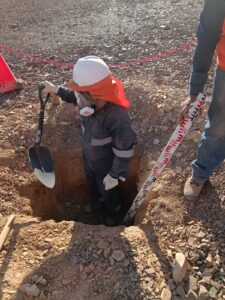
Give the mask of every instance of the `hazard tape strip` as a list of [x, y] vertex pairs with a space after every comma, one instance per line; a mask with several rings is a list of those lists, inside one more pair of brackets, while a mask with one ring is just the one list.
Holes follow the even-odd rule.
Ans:
[[203, 105], [206, 97], [206, 96], [200, 92], [196, 99], [190, 107], [188, 111], [188, 116], [180, 121], [169, 140], [165, 147], [161, 153], [158, 159], [155, 163], [149, 175], [142, 186], [135, 198], [131, 206], [122, 223], [124, 225], [129, 225], [131, 221], [135, 215], [138, 209], [143, 202], [150, 191], [153, 187], [155, 183], [158, 179], [162, 172], [169, 162], [172, 156], [184, 138], [191, 126], [197, 114]]
[[[138, 60], [132, 60], [128, 62], [124, 63], [114, 64], [109, 64], [110, 69], [111, 68], [115, 68], [130, 67], [136, 65], [140, 65], [149, 62], [165, 58], [173, 55], [186, 49], [190, 48], [196, 44], [196, 40], [192, 40], [187, 43], [182, 44], [177, 48], [170, 50], [166, 51], [166, 52], [149, 57]], [[37, 62], [44, 63], [58, 67], [67, 68], [73, 68], [74, 64], [60, 62], [56, 60], [51, 60], [31, 55], [22, 51], [11, 48], [3, 44], [0, 44], [0, 49], [12, 55], [17, 55], [23, 58], [26, 58]]]

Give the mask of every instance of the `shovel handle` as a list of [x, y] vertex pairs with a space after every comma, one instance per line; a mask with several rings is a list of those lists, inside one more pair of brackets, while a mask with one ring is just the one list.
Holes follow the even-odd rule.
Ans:
[[44, 85], [39, 85], [38, 88], [38, 92], [40, 103], [40, 111], [39, 115], [38, 128], [37, 133], [35, 139], [35, 144], [38, 145], [40, 144], [41, 140], [42, 132], [43, 128], [44, 118], [45, 109], [48, 99], [49, 101], [50, 94], [48, 94], [44, 102], [42, 95], [42, 90], [44, 89]]
[[42, 95], [42, 90], [46, 87], [42, 84], [41, 84], [39, 85], [38, 86], [38, 91], [40, 103], [41, 110], [42, 108], [44, 109], [50, 97], [50, 94], [48, 93], [44, 102]]

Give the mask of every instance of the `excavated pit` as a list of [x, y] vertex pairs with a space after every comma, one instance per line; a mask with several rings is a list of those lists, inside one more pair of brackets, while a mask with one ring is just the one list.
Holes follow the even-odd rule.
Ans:
[[[30, 200], [33, 216], [41, 218], [43, 220], [53, 219], [58, 222], [64, 220], [71, 220], [94, 225], [102, 222], [95, 218], [90, 214], [88, 214], [83, 211], [83, 206], [89, 203], [89, 192], [86, 185], [83, 167], [83, 162], [81, 149], [75, 149], [71, 148], [62, 148], [58, 149], [52, 153], [54, 160], [56, 175], [56, 185], [52, 190], [45, 187], [39, 182], [33, 179], [31, 187], [26, 187], [25, 193]], [[130, 164], [129, 170], [126, 182], [121, 185], [123, 197], [123, 210], [127, 211], [131, 204], [137, 192], [137, 182], [138, 172], [141, 155], [141, 151], [136, 151], [136, 152]]]

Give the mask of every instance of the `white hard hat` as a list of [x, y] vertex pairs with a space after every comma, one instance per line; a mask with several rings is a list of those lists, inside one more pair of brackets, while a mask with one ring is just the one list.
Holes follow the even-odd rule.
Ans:
[[73, 81], [79, 86], [87, 86], [92, 85], [99, 82], [104, 79], [110, 75], [110, 71], [106, 63], [100, 58], [96, 56], [87, 56], [78, 60], [74, 66], [73, 71]]

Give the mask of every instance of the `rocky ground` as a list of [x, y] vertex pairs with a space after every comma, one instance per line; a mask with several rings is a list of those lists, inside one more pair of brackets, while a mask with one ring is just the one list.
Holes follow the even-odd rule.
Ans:
[[[79, 146], [79, 119], [75, 108], [68, 104], [55, 105], [54, 100], [47, 106], [42, 143], [53, 153], [56, 169], [56, 187], [52, 190], [43, 187], [32, 173], [26, 150], [32, 145], [37, 125], [39, 107], [36, 85], [43, 80], [66, 84], [71, 77], [71, 69], [29, 59], [25, 54], [72, 65], [79, 57], [90, 54], [99, 55], [112, 66], [112, 72], [124, 82], [127, 95], [132, 102], [131, 113], [133, 125], [139, 136], [139, 149], [130, 169], [128, 181], [124, 187], [125, 199], [134, 197], [177, 124], [179, 104], [187, 96], [187, 85], [193, 48], [190, 44], [193, 39], [202, 1], [187, 0], [141, 1], [70, 1], [10, 1], [2, 0], [0, 14], [0, 50], [16, 76], [24, 81], [24, 90], [0, 96], [0, 230], [2, 230], [10, 214], [16, 214], [13, 227], [0, 254], [0, 298], [4, 300], [24, 299], [79, 300], [88, 299], [92, 300], [199, 299], [225, 299], [225, 216], [224, 165], [214, 174], [197, 201], [185, 199], [182, 195], [183, 184], [190, 171], [190, 163], [195, 156], [199, 136], [204, 124], [208, 103], [204, 107], [204, 117], [196, 120], [190, 132], [175, 153], [170, 163], [136, 215], [134, 226], [126, 227], [122, 226], [110, 227], [95, 224], [95, 220], [82, 214], [81, 206], [88, 201]], [[208, 94], [210, 100], [213, 70], [209, 77]], [[140, 65], [136, 62], [150, 57], [156, 58]], [[13, 53], [9, 48], [19, 51]], [[177, 267], [181, 262], [182, 268]], [[178, 51], [167, 52], [174, 49]]]

